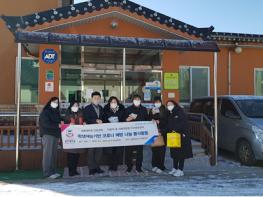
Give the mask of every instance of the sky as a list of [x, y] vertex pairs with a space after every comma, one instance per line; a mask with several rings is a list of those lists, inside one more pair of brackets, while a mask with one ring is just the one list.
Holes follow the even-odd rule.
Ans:
[[[134, 2], [179, 20], [181, 21], [197, 27], [207, 27], [212, 26], [216, 27], [214, 31], [221, 32], [247, 33], [254, 34], [263, 34], [263, 0], [131, 0]], [[75, 3], [87, 1], [85, 0], [75, 0]]]

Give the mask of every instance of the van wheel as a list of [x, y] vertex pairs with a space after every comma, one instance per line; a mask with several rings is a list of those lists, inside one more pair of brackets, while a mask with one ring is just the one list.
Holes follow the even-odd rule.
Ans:
[[236, 152], [238, 160], [242, 163], [241, 164], [249, 166], [253, 165], [257, 162], [256, 161], [253, 151], [249, 142], [245, 140], [242, 140], [238, 142], [237, 146], [237, 150]]

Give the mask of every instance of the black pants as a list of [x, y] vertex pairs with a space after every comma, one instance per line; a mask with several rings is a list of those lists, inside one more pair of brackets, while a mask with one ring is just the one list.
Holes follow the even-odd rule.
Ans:
[[69, 169], [69, 174], [73, 174], [76, 173], [77, 169], [78, 162], [79, 160], [80, 154], [76, 153], [67, 153], [67, 165]]
[[133, 164], [132, 161], [134, 157], [134, 153], [132, 152], [136, 151], [136, 157], [135, 155], [136, 161], [136, 169], [141, 169], [142, 165], [143, 157], [143, 146], [129, 146], [125, 148], [125, 156], [126, 164], [128, 168], [132, 168]]
[[180, 158], [173, 158], [173, 166], [176, 170], [177, 169], [183, 170], [184, 168], [184, 159]]
[[111, 169], [115, 169], [116, 170], [120, 160], [122, 157], [123, 148], [121, 147], [112, 147], [114, 148], [109, 148], [111, 149], [109, 155], [109, 166]]
[[161, 146], [163, 147], [152, 147], [152, 167], [157, 167], [162, 170], [165, 170], [164, 161], [165, 163], [165, 158], [166, 146]]

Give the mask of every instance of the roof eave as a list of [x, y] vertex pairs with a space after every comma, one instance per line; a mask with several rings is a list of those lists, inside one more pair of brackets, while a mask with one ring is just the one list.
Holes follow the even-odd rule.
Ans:
[[10, 31], [15, 32], [20, 29], [24, 29], [30, 26], [40, 25], [46, 22], [51, 22], [54, 20], [66, 19], [65, 18], [78, 16], [78, 15], [92, 12], [96, 10], [106, 9], [110, 7], [120, 7], [125, 10], [128, 10], [132, 13], [137, 13], [138, 15], [142, 15], [146, 18], [151, 20], [156, 21], [163, 25], [166, 25], [175, 29], [203, 39], [207, 39], [214, 30], [213, 26], [206, 28], [198, 28], [162, 14], [148, 8], [142, 6], [130, 1], [126, 0], [92, 0], [90, 1], [81, 3], [50, 10], [37, 13], [29, 15], [21, 16], [2, 16], [2, 17]]

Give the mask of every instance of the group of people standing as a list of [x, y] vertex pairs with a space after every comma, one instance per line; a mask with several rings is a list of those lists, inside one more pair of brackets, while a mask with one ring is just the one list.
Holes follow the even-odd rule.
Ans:
[[[139, 121], [148, 121], [152, 120], [157, 123], [159, 134], [163, 136], [165, 145], [157, 147], [152, 147], [152, 172], [161, 173], [166, 169], [165, 165], [165, 160], [167, 133], [177, 130], [181, 135], [181, 148], [170, 148], [170, 154], [173, 159], [173, 169], [168, 173], [174, 176], [183, 176], [184, 160], [193, 157], [190, 137], [188, 133], [188, 129], [187, 116], [181, 107], [175, 101], [170, 100], [164, 105], [160, 97], [154, 97], [154, 107], [149, 111], [141, 104], [142, 100], [139, 95], [134, 95], [132, 100], [133, 102], [131, 106], [125, 108], [116, 97], [110, 97], [107, 104], [103, 107], [100, 104], [102, 95], [98, 92], [93, 92], [91, 96], [91, 103], [82, 109], [77, 101], [72, 101], [66, 113], [65, 118], [61, 118], [59, 106], [59, 99], [56, 97], [51, 98], [44, 108], [40, 115], [40, 134], [42, 138], [43, 148], [43, 171], [44, 177], [48, 177], [54, 179], [61, 176], [56, 172], [57, 154], [57, 148], [59, 139], [61, 135], [60, 125], [64, 123], [67, 124], [96, 124]], [[142, 173], [143, 151], [143, 145], [137, 146], [118, 147], [106, 148], [110, 154], [109, 157], [109, 170], [113, 171], [117, 171], [119, 162], [122, 155], [123, 149], [125, 149], [125, 162], [127, 166], [127, 172], [131, 172], [133, 167], [133, 159], [135, 155], [136, 161], [135, 168], [138, 173]], [[80, 153], [87, 151], [88, 158], [87, 159], [90, 175], [105, 173], [100, 167], [100, 161], [102, 157], [103, 148], [89, 148], [85, 150], [81, 149], [64, 150], [67, 152], [67, 165], [69, 169], [69, 176], [79, 175], [77, 169]]]

